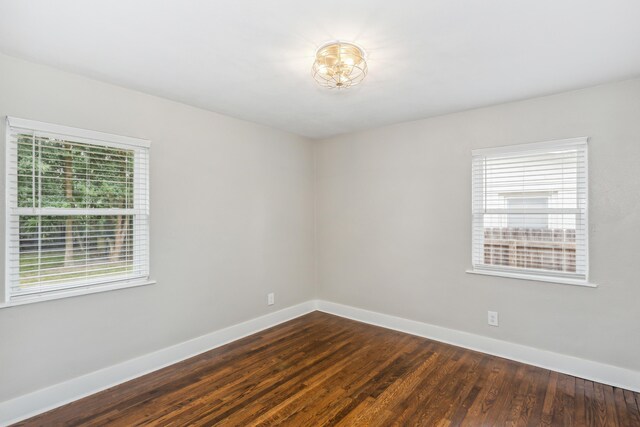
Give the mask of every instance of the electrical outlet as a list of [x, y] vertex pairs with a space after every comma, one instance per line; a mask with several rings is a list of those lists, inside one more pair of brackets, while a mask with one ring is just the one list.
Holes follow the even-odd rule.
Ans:
[[498, 317], [498, 312], [494, 311], [488, 311], [488, 324], [492, 326], [499, 326]]
[[274, 305], [275, 301], [275, 297], [274, 293], [269, 293], [267, 296], [267, 304], [270, 305]]

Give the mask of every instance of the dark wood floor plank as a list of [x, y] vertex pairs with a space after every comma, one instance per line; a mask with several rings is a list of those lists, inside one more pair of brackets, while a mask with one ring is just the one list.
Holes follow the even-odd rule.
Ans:
[[636, 425], [640, 426], [640, 407], [636, 401], [635, 396], [633, 392], [627, 390], [623, 390], [623, 393], [625, 400], [627, 412], [631, 420], [631, 425]]
[[490, 381], [495, 372], [492, 368], [492, 364], [494, 361], [493, 357], [488, 355], [483, 355], [482, 359], [480, 363], [481, 369], [477, 378], [471, 387], [469, 392], [461, 404], [457, 406], [450, 416], [448, 420], [450, 424], [455, 426], [462, 425], [464, 422], [473, 419], [472, 414], [470, 417], [469, 412], [479, 400], [482, 390], [484, 390], [486, 384]]
[[439, 368], [443, 356], [439, 353], [434, 353], [430, 351], [424, 355], [420, 364], [411, 372], [404, 377], [402, 381], [398, 381], [388, 387], [385, 391], [375, 398], [366, 393], [356, 394], [356, 396], [367, 396], [363, 400], [364, 405], [358, 405], [361, 407], [356, 409], [353, 414], [343, 414], [344, 418], [337, 425], [369, 425], [387, 414], [392, 413], [395, 408], [400, 402], [404, 402], [408, 400], [422, 380]]
[[612, 426], [620, 426], [620, 420], [618, 416], [617, 409], [615, 404], [614, 391], [612, 386], [606, 385], [602, 385], [605, 395], [605, 401], [607, 409], [608, 416], [607, 417], [607, 425]]
[[505, 416], [508, 409], [506, 408], [507, 402], [512, 396], [514, 385], [514, 380], [517, 369], [522, 365], [512, 361], [502, 359], [504, 363], [504, 372], [495, 383], [491, 387], [484, 403], [483, 414], [478, 424], [481, 425], [502, 424], [499, 420], [503, 414]]
[[480, 375], [480, 371], [484, 368], [487, 359], [480, 353], [475, 353], [469, 352], [460, 359], [462, 363], [466, 357], [467, 362], [462, 364], [461, 368], [453, 375], [449, 378], [443, 386], [439, 388], [438, 392], [428, 404], [429, 408], [421, 411], [421, 416], [418, 424], [427, 426], [438, 425], [450, 425], [452, 417], [458, 407], [462, 405], [470, 394]]
[[540, 422], [541, 425], [551, 425], [552, 417], [554, 409], [554, 405], [558, 379], [560, 374], [552, 371], [549, 378], [549, 382], [547, 388], [544, 400]]
[[[300, 361], [305, 354], [299, 346], [289, 345], [284, 353], [289, 360], [285, 363], [281, 362], [267, 345], [259, 347], [260, 351], [250, 353], [248, 357], [242, 358], [240, 362], [234, 362], [235, 372], [230, 372], [225, 368], [219, 369], [221, 376], [225, 378], [225, 383], [219, 387], [220, 375], [202, 376], [199, 372], [187, 374], [193, 377], [190, 384], [181, 391], [172, 389], [163, 396], [164, 400], [155, 399], [152, 403], [153, 407], [162, 409], [170, 406], [172, 402], [179, 401], [186, 391], [190, 395], [201, 396], [201, 399], [195, 400], [170, 411], [170, 416], [174, 418], [181, 413], [201, 413], [203, 409], [210, 413], [217, 409], [222, 409], [226, 407], [228, 402], [250, 396], [251, 392], [262, 387], [269, 387], [276, 378], [273, 374], [275, 369], [282, 374], [288, 372], [296, 366], [292, 361]], [[141, 421], [145, 424], [153, 421], [154, 417], [161, 415], [161, 411], [156, 411], [152, 416]], [[254, 377], [254, 382], [250, 384], [243, 380], [249, 371]], [[326, 336], [319, 333], [318, 339], [336, 339], [335, 334]], [[206, 405], [207, 401], [218, 400], [218, 405]], [[127, 421], [133, 424], [134, 420], [123, 419]], [[261, 382], [256, 381], [258, 378], [265, 381]], [[335, 351], [342, 347], [336, 346]], [[314, 345], [308, 343], [309, 348]]]
[[519, 418], [521, 412], [523, 408], [529, 383], [528, 379], [526, 377], [528, 369], [528, 366], [523, 364], [517, 364], [517, 370], [513, 379], [512, 395], [507, 394], [507, 405], [504, 411], [501, 412], [496, 422], [496, 424], [508, 426], [513, 426]]
[[447, 357], [441, 359], [439, 365], [438, 369], [431, 373], [431, 375], [424, 377], [421, 382], [417, 385], [411, 396], [397, 406], [395, 411], [396, 417], [394, 421], [394, 425], [413, 425], [417, 422], [416, 418], [419, 418], [419, 412], [428, 406], [427, 401], [437, 393], [438, 388], [457, 368], [457, 360], [459, 360], [460, 349], [456, 349]]
[[[358, 404], [354, 406], [352, 410], [345, 415], [339, 420], [336, 420], [334, 425], [337, 426], [344, 427], [358, 425], [366, 425], [366, 423], [361, 422], [362, 418], [368, 414], [370, 414], [376, 400], [368, 396], [361, 400]], [[380, 417], [380, 414], [384, 411], [379, 409], [376, 413], [376, 418]]]
[[309, 425], [346, 426], [520, 426], [621, 426], [640, 427], [639, 394], [632, 392], [402, 333], [361, 323], [319, 312], [314, 312], [32, 418], [16, 425], [23, 426], [63, 425], [68, 426], [248, 426], [305, 426]]
[[576, 378], [575, 395], [575, 424], [579, 426], [582, 425], [587, 425], [586, 416], [585, 386], [585, 380], [580, 378]]
[[613, 421], [615, 414], [612, 414], [608, 408], [605, 385], [603, 384], [594, 382], [594, 386], [596, 401], [596, 406], [597, 410], [596, 415], [596, 426], [603, 426], [608, 427], [613, 425], [617, 425]]
[[[474, 393], [475, 396], [468, 409], [464, 412], [464, 416], [459, 420], [461, 426], [473, 426], [482, 415], [483, 404], [490, 388], [501, 371], [496, 365], [497, 361], [494, 359], [489, 357], [488, 363], [485, 370], [485, 375], [478, 383], [477, 393]], [[457, 423], [459, 418], [454, 415]]]
[[550, 371], [531, 366], [527, 366], [527, 374], [528, 384], [526, 394], [518, 418], [513, 423], [514, 426], [526, 426], [539, 424], [542, 412], [546, 390], [550, 373]]
[[614, 397], [616, 409], [618, 416], [620, 426], [625, 427], [629, 427], [633, 426], [631, 415], [628, 410], [626, 404], [623, 392], [623, 390], [619, 388], [614, 388]]
[[455, 360], [456, 355], [451, 359], [456, 361], [456, 366], [436, 384], [435, 389], [423, 399], [417, 410], [409, 421], [408, 425], [423, 426], [433, 426], [446, 419], [451, 406], [459, 404], [459, 399], [465, 399], [467, 392], [462, 392], [462, 387], [466, 384], [465, 379], [472, 382], [474, 377], [474, 373], [477, 367], [480, 362], [480, 358], [474, 353], [465, 351]]
[[599, 407], [595, 390], [595, 386], [593, 382], [585, 380], [585, 391], [586, 425], [593, 426], [598, 424], [599, 411]]
[[570, 376], [563, 374], [559, 374], [557, 387], [554, 404], [554, 410], [551, 425], [574, 425], [575, 415], [575, 377]]

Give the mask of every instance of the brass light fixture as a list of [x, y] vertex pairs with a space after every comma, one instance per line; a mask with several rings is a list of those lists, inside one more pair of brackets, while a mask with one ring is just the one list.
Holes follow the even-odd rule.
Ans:
[[367, 73], [367, 67], [364, 50], [358, 46], [352, 43], [339, 41], [332, 41], [323, 45], [317, 50], [314, 63], [312, 69], [312, 75], [318, 84], [324, 87], [342, 89], [350, 87], [359, 84], [365, 77]]

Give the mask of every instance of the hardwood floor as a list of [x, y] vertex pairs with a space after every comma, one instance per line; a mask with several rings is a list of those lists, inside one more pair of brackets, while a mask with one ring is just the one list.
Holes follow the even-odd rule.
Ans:
[[314, 312], [267, 330], [48, 412], [18, 424], [27, 426], [74, 425], [116, 425], [127, 426], [150, 425], [227, 425], [232, 426], [261, 425], [316, 426], [320, 425], [361, 426], [500, 426], [507, 425], [530, 426], [640, 426], [640, 394], [484, 354], [318, 312]]

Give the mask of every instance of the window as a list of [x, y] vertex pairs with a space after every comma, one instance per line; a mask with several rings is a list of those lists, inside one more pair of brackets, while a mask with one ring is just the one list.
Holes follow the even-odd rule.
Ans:
[[473, 195], [472, 203], [473, 217], [472, 256], [473, 272], [576, 284], [587, 284], [588, 271], [587, 178], [587, 138], [575, 138], [565, 140], [477, 150], [473, 150], [472, 173]]
[[7, 174], [6, 259], [5, 304], [9, 305], [149, 283], [149, 242], [148, 141], [14, 118], [7, 118]]
[[[548, 228], [548, 214], [531, 214], [527, 216], [519, 214], [510, 213], [507, 217], [507, 226], [510, 228]], [[507, 208], [511, 210], [520, 209], [543, 209], [548, 208], [548, 197], [505, 196], [507, 204]]]

